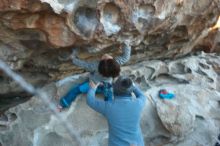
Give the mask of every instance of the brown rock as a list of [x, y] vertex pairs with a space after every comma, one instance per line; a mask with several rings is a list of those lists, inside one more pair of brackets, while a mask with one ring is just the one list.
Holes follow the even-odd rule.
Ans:
[[[193, 1], [189, 0], [94, 0], [90, 1], [52, 0], [0, 0], [0, 58], [10, 65], [13, 70], [18, 71], [22, 74], [27, 73], [33, 74], [41, 81], [53, 81], [75, 73], [82, 73], [84, 70], [72, 65], [71, 61], [67, 59], [71, 52], [72, 47], [80, 49], [80, 56], [84, 52], [83, 59], [88, 60], [97, 59], [103, 53], [109, 53], [113, 55], [119, 54], [121, 50], [120, 45], [127, 39], [131, 39], [132, 51], [132, 57], [129, 64], [134, 64], [139, 61], [153, 59], [171, 59], [183, 56], [196, 51], [215, 52], [220, 52], [220, 34], [218, 29], [210, 31], [208, 29], [216, 24], [220, 11], [219, 6], [220, 0], [214, 0], [210, 1], [204, 0], [197, 0]], [[0, 80], [0, 84], [9, 85], [5, 81], [6, 76], [1, 75], [0, 78], [3, 78], [4, 82]], [[8, 86], [14, 93], [14, 86]]]

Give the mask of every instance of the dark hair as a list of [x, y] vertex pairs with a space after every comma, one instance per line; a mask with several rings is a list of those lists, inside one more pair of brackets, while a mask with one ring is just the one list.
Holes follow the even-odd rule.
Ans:
[[115, 78], [115, 77], [119, 76], [120, 72], [120, 66], [118, 62], [117, 62], [113, 59], [104, 59], [100, 61], [98, 66], [98, 70], [101, 75], [105, 77], [111, 77]]
[[119, 96], [131, 96], [131, 94], [133, 91], [133, 82], [129, 77], [125, 76], [120, 76], [113, 84], [113, 91], [114, 95]]
[[129, 88], [132, 84], [132, 80], [130, 78], [126, 78], [121, 81], [121, 85], [125, 88]]

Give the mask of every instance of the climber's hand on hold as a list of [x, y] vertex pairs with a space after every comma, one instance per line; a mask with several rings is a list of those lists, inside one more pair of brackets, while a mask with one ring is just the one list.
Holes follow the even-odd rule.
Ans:
[[124, 44], [130, 46], [131, 42], [131, 40], [130, 39], [126, 39], [124, 42]]
[[78, 54], [78, 49], [77, 48], [73, 48], [72, 51], [71, 56], [70, 54], [70, 59], [76, 58]]

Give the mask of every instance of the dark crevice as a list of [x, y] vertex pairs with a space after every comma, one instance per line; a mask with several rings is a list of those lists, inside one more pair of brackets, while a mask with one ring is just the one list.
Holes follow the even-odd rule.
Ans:
[[205, 44], [201, 45], [198, 45], [193, 48], [194, 51], [200, 51], [198, 52], [203, 51], [206, 53], [211, 53], [212, 51], [212, 44]]
[[203, 76], [207, 76], [207, 74], [200, 69], [199, 70], [198, 68], [197, 73]]
[[188, 40], [188, 31], [187, 26], [183, 25], [179, 25], [181, 26], [177, 26], [174, 30], [174, 31], [170, 37], [170, 42], [172, 43], [177, 42], [181, 42], [186, 43]]
[[205, 72], [200, 69], [198, 69], [197, 73], [199, 73], [201, 75], [206, 77], [207, 82], [212, 83], [214, 82], [214, 80], [208, 76]]
[[204, 117], [200, 115], [198, 115], [194, 116], [198, 119], [202, 120], [206, 119]]
[[161, 74], [155, 78], [155, 82], [159, 85], [166, 84], [189, 84], [189, 81], [188, 81], [184, 79], [180, 79], [172, 76], [173, 75], [165, 74]]
[[[24, 102], [28, 101], [32, 96], [32, 95], [26, 92], [21, 92], [17, 93], [16, 91], [16, 93], [0, 94], [0, 113], [2, 113], [12, 107]], [[14, 117], [12, 113], [12, 118], [15, 117], [15, 115]]]
[[[170, 142], [171, 139], [170, 138], [163, 135], [160, 135], [156, 137], [150, 139], [149, 141], [154, 144], [159, 146], [160, 145], [171, 143]], [[147, 143], [149, 142], [145, 140]]]
[[[0, 125], [0, 131], [4, 131], [8, 129], [9, 128], [5, 125]], [[1, 145], [0, 144], [0, 146], [1, 146]]]
[[186, 73], [192, 73], [192, 70], [191, 69], [187, 67], [185, 70]]
[[[34, 49], [32, 50], [36, 49], [39, 50], [34, 52], [39, 53], [45, 51], [45, 49], [43, 48], [49, 49], [53, 49], [51, 47], [44, 42], [43, 41], [32, 39], [34, 40], [20, 40], [20, 43], [29, 49]], [[44, 49], [41, 49], [42, 48]]]
[[199, 63], [200, 66], [205, 69], [209, 69], [210, 67], [208, 65], [201, 63]]
[[8, 114], [9, 121], [12, 122], [16, 120], [17, 119], [17, 115], [15, 113], [12, 113]]

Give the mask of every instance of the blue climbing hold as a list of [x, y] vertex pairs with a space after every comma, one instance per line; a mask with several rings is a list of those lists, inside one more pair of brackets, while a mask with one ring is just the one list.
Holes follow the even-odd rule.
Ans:
[[159, 92], [159, 97], [162, 99], [172, 99], [176, 96], [172, 93], [169, 93], [166, 89], [161, 89]]

